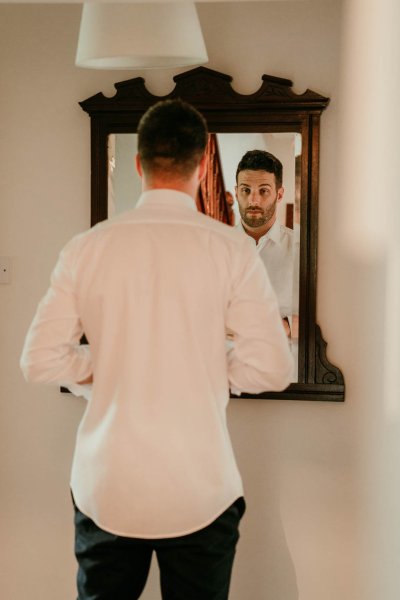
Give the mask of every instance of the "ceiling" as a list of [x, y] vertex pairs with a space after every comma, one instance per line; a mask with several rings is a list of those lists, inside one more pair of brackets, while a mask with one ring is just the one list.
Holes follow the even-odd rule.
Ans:
[[[41, 0], [38, 2], [35, 0], [0, 0], [0, 4], [71, 4], [82, 4], [82, 0]], [[219, 2], [239, 2], [243, 3], [247, 2], [288, 1], [288, 0], [196, 0], [196, 4], [202, 3]], [[90, 3], [114, 3], [114, 0], [90, 0]], [[123, 0], [123, 3], [147, 3], [146, 0]], [[172, 1], [170, 0], [148, 0], [149, 4], [151, 1], [163, 3]], [[173, 0], [180, 2], [189, 2], [192, 0]], [[289, 0], [299, 2], [303, 1], [305, 0]]]

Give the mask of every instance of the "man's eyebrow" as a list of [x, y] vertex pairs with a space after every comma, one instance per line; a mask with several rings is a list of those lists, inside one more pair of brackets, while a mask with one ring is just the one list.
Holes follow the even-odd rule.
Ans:
[[[264, 183], [258, 184], [258, 187], [272, 187], [272, 185], [270, 183], [266, 182]], [[242, 182], [237, 185], [242, 186], [250, 187], [253, 184], [249, 183]]]

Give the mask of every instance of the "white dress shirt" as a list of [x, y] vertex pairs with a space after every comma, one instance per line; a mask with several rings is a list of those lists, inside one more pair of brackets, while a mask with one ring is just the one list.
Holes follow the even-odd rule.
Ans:
[[[283, 389], [290, 383], [293, 363], [278, 311], [277, 301], [261, 261], [247, 237], [230, 227], [197, 212], [193, 198], [170, 189], [144, 192], [135, 209], [102, 223], [72, 239], [63, 250], [51, 278], [51, 286], [40, 304], [28, 333], [20, 363], [27, 381], [72, 385], [93, 373], [94, 384], [78, 431], [71, 478], [71, 488], [78, 508], [105, 530], [125, 536], [148, 538], [175, 537], [206, 527], [244, 492], [231, 445], [225, 418], [230, 386], [251, 393]], [[233, 348], [226, 354], [225, 329], [235, 332]], [[78, 345], [83, 331], [90, 346]]]
[[[255, 240], [249, 236], [257, 250], [267, 270], [270, 280], [278, 298], [278, 302], [281, 316], [290, 318], [294, 315], [298, 315], [299, 296], [299, 242], [295, 238], [293, 230], [276, 221], [267, 233], [258, 240], [257, 245]], [[238, 226], [241, 230], [246, 232], [241, 221]]]

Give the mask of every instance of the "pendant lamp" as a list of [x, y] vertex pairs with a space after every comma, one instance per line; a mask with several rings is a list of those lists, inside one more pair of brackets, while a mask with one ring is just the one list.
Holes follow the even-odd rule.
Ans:
[[208, 61], [207, 54], [197, 13], [194, 3], [181, 2], [161, 3], [85, 3], [83, 6], [78, 44], [75, 64], [80, 67], [99, 69], [137, 69], [168, 68], [202, 64]]

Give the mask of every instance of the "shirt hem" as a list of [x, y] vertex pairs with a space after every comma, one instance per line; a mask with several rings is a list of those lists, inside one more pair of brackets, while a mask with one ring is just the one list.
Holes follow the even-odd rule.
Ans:
[[94, 522], [96, 526], [110, 534], [124, 537], [142, 539], [169, 539], [181, 537], [195, 533], [204, 529], [217, 519], [235, 502], [240, 498], [243, 497], [243, 492], [234, 495], [232, 500], [221, 509], [219, 509], [215, 515], [205, 521], [201, 524], [179, 532], [174, 533], [152, 534], [124, 532], [116, 528], [112, 528], [104, 526], [98, 520], [94, 519], [83, 510], [82, 511], [71, 488], [75, 505], [78, 509], [82, 513]]

